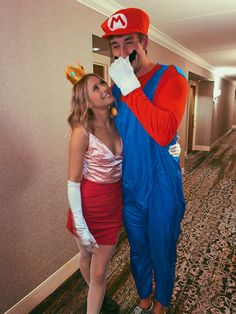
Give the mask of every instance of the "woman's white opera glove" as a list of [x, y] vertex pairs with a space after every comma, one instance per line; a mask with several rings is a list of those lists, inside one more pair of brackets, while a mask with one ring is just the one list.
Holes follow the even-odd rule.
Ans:
[[181, 153], [181, 148], [179, 143], [178, 142], [175, 144], [170, 146], [168, 151], [169, 151], [170, 154], [175, 157], [179, 157]]
[[178, 141], [179, 141], [180, 137], [180, 136], [177, 135], [177, 139], [176, 144], [170, 146], [168, 151], [169, 151], [170, 154], [174, 157], [179, 157], [181, 153], [181, 147]]
[[80, 187], [80, 183], [75, 182], [71, 181], [68, 181], [67, 186], [68, 197], [70, 208], [72, 212], [73, 217], [76, 231], [81, 241], [81, 244], [85, 247], [87, 251], [92, 252], [93, 248], [98, 248], [98, 244], [97, 244], [95, 239], [89, 230], [85, 220], [83, 216], [82, 208], [81, 195]]

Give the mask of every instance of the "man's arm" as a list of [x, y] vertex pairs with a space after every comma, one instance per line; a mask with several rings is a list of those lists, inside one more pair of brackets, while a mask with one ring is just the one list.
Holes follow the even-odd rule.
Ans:
[[166, 71], [161, 80], [154, 96], [153, 103], [148, 100], [141, 88], [138, 88], [134, 90], [126, 96], [122, 96], [122, 100], [126, 103], [136, 117], [150, 136], [162, 146], [168, 145], [172, 140], [176, 133], [184, 113], [188, 90], [188, 84], [185, 78], [172, 67], [169, 72]]
[[174, 66], [170, 66], [164, 73], [159, 83], [155, 93], [153, 103], [150, 102], [142, 90], [141, 85], [134, 72], [128, 58], [119, 57], [111, 66], [109, 69], [110, 76], [121, 91], [122, 99], [128, 106], [150, 136], [162, 146], [168, 145], [172, 140], [177, 131], [178, 127], [183, 116], [187, 97], [188, 87], [186, 79], [180, 74], [179, 74]]

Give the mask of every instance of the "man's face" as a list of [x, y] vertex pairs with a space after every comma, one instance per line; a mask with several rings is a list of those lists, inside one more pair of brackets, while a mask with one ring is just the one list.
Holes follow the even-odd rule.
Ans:
[[135, 59], [132, 63], [133, 69], [134, 67], [134, 72], [137, 73], [139, 69], [142, 64], [143, 57], [145, 54], [145, 49], [147, 44], [147, 40], [148, 39], [144, 38], [140, 40], [138, 35], [137, 33], [133, 33], [131, 34], [119, 36], [116, 36], [109, 40], [110, 45], [113, 58], [114, 57], [121, 57], [125, 58], [135, 50], [137, 51], [137, 54]]

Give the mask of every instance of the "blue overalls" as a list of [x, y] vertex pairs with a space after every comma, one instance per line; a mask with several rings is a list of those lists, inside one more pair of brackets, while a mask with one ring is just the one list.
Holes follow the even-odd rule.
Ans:
[[[115, 119], [116, 126], [123, 142], [123, 175], [122, 179], [123, 189], [123, 213], [124, 223], [130, 245], [131, 271], [135, 280], [139, 296], [143, 299], [149, 296], [152, 292], [152, 274], [154, 274], [155, 286], [155, 299], [166, 306], [170, 303], [174, 285], [176, 256], [177, 243], [180, 231], [180, 224], [184, 213], [185, 203], [182, 187], [182, 176], [178, 158], [172, 157], [168, 151], [170, 145], [163, 147], [150, 137], [125, 103], [122, 103], [120, 99], [120, 90], [114, 85], [113, 92], [117, 100], [118, 115]], [[162, 75], [168, 66], [162, 66], [161, 70], [157, 70], [145, 86], [143, 90], [149, 100], [152, 101], [156, 89]], [[176, 138], [169, 144], [175, 144]]]

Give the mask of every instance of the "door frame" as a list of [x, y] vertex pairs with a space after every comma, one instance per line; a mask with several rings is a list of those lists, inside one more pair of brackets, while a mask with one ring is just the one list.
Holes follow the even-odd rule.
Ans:
[[104, 69], [104, 77], [103, 79], [107, 82], [110, 87], [111, 85], [111, 79], [109, 75], [108, 70], [110, 66], [111, 62], [111, 58], [107, 56], [96, 53], [93, 52], [93, 65], [98, 65], [103, 67]]
[[[195, 87], [195, 91], [193, 107], [193, 113], [194, 117], [193, 124], [193, 128], [192, 137], [193, 135], [192, 142], [192, 150], [196, 150], [195, 140], [196, 138], [196, 126], [197, 128], [196, 122], [197, 112], [198, 94], [198, 81], [196, 81], [190, 80], [189, 83], [190, 89], [192, 85], [193, 86]], [[187, 126], [186, 130], [187, 130], [185, 146], [186, 148], [185, 155], [189, 154], [188, 153], [188, 149], [189, 131], [189, 126], [190, 112], [191, 100], [190, 98], [191, 96], [189, 92], [188, 103], [187, 122]]]

